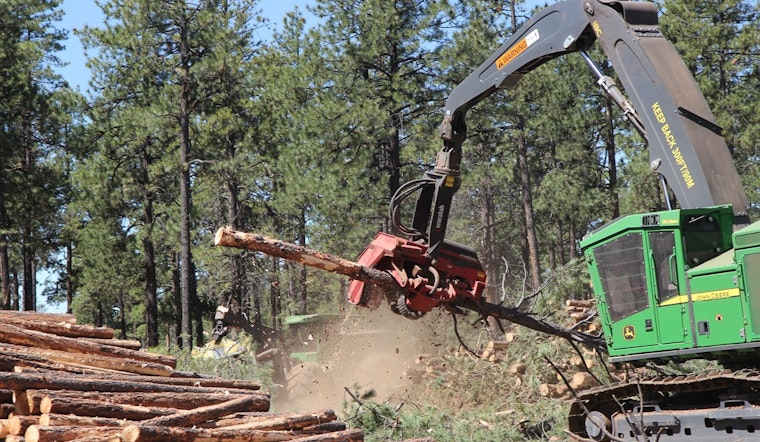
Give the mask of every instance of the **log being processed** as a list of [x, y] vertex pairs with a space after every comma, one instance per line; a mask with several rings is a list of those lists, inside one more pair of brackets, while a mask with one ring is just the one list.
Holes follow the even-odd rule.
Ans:
[[392, 289], [398, 289], [398, 284], [391, 275], [386, 272], [362, 265], [356, 262], [294, 244], [267, 237], [256, 233], [241, 232], [228, 227], [222, 227], [216, 233], [214, 239], [214, 246], [223, 246], [255, 251], [292, 261], [315, 268], [330, 272], [341, 274], [360, 281]]

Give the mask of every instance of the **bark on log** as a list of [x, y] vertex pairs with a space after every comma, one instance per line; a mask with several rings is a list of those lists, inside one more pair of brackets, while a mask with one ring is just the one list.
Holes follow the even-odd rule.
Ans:
[[345, 422], [334, 421], [308, 426], [303, 428], [298, 431], [299, 434], [307, 435], [312, 434], [321, 434], [333, 432], [345, 431], [347, 428]]
[[147, 407], [128, 405], [107, 403], [90, 400], [80, 400], [69, 398], [58, 398], [44, 397], [40, 404], [40, 409], [41, 413], [48, 414], [52, 413], [59, 414], [75, 414], [79, 416], [118, 418], [134, 421], [150, 419], [160, 416], [164, 416], [173, 415], [180, 410], [170, 408], [156, 407]]
[[119, 339], [111, 338], [113, 339], [90, 338], [83, 338], [83, 340], [103, 345], [108, 345], [125, 348], [138, 351], [142, 349], [142, 344], [139, 340], [131, 339]]
[[111, 435], [97, 436], [93, 436], [78, 438], [72, 442], [122, 442], [121, 434], [120, 431], [116, 431], [115, 433]]
[[299, 413], [288, 416], [276, 417], [265, 420], [242, 423], [225, 427], [227, 429], [277, 430], [294, 430], [329, 422], [335, 421], [337, 418], [336, 414], [331, 410], [326, 410], [320, 413]]
[[27, 330], [5, 323], [0, 323], [0, 342], [54, 350], [58, 350], [89, 354], [97, 354], [107, 356], [119, 356], [144, 361], [176, 367], [176, 358], [139, 351], [132, 350], [89, 342], [76, 339], [53, 335], [32, 330]]
[[272, 442], [294, 440], [293, 435], [287, 432], [255, 430], [241, 430], [207, 429], [171, 427], [141, 426], [134, 424], [125, 427], [122, 431], [122, 437], [125, 442], [193, 442], [201, 440], [205, 442]]
[[12, 404], [8, 403], [4, 403], [0, 404], [0, 419], [4, 419], [8, 418], [10, 414], [14, 412], [15, 408], [16, 407]]
[[229, 227], [223, 227], [216, 232], [213, 243], [217, 246], [225, 246], [261, 252], [273, 256], [278, 257], [330, 272], [342, 274], [356, 280], [391, 288], [398, 289], [398, 284], [390, 274], [370, 267], [363, 266], [355, 262], [297, 245], [288, 243], [261, 235], [237, 231]]
[[[150, 383], [171, 386], [186, 386], [190, 387], [215, 389], [219, 392], [223, 392], [228, 389], [230, 393], [236, 393], [241, 390], [245, 394], [252, 392], [260, 392], [261, 384], [257, 382], [252, 381], [193, 375], [187, 375], [179, 376], [177, 372], [173, 372], [171, 377], [166, 377], [135, 375], [113, 372], [109, 372], [108, 380], [141, 383]], [[55, 370], [48, 370], [29, 373], [56, 377], [59, 373]], [[96, 380], [102, 380], [102, 376], [91, 376]], [[83, 379], [89, 376], [77, 376]], [[187, 391], [185, 390], [171, 390], [174, 391]]]
[[362, 430], [353, 429], [319, 435], [308, 436], [295, 439], [291, 442], [359, 442], [364, 441], [364, 436]]
[[217, 404], [241, 397], [244, 395], [233, 395], [222, 393], [210, 394], [212, 393], [172, 392], [149, 393], [141, 392], [111, 392], [89, 391], [53, 390], [26, 390], [31, 402], [39, 403], [41, 399], [47, 396], [54, 400], [60, 398], [95, 400], [106, 403], [155, 407], [174, 408], [180, 410], [190, 409]]
[[64, 322], [72, 324], [76, 324], [76, 319], [74, 315], [70, 314], [45, 313], [32, 311], [0, 310], [0, 321], [5, 322], [14, 318], [22, 318], [28, 320], [48, 322]]
[[14, 316], [3, 317], [3, 323], [9, 323], [28, 330], [33, 330], [60, 336], [78, 338], [89, 338], [112, 339], [115, 334], [113, 329], [105, 327], [97, 327], [89, 325], [79, 325], [64, 321], [48, 321], [32, 320], [26, 319], [22, 316]]
[[105, 437], [109, 438], [119, 434], [119, 431], [109, 427], [93, 427], [71, 426], [50, 426], [32, 425], [26, 431], [24, 436], [25, 442], [61, 442], [77, 440], [83, 438], [90, 438], [96, 436], [101, 438]]
[[10, 344], [0, 344], [0, 353], [12, 355], [9, 358], [30, 361], [34, 366], [36, 362], [48, 361], [82, 367], [91, 367], [145, 375], [160, 376], [170, 376], [174, 369], [167, 365], [138, 360], [117, 356], [106, 356], [98, 354], [74, 353], [64, 351]]
[[199, 427], [208, 428], [218, 428], [241, 424], [243, 423], [261, 421], [279, 417], [287, 417], [295, 413], [283, 412], [240, 412], [231, 414], [213, 421], [210, 421], [198, 424]]
[[150, 419], [140, 425], [153, 426], [182, 427], [189, 427], [204, 421], [211, 420], [233, 413], [243, 411], [265, 411], [269, 406], [269, 402], [268, 398], [264, 400], [260, 395], [250, 395], [236, 398], [219, 404], [195, 408], [191, 410], [183, 410], [167, 416]]
[[23, 416], [15, 415], [8, 418], [7, 423], [7, 428], [8, 434], [15, 435], [23, 435], [30, 426], [39, 424], [39, 416]]
[[100, 426], [121, 427], [134, 422], [119, 418], [92, 417], [86, 416], [81, 416], [70, 414], [44, 413], [39, 416], [39, 425], [46, 426]]
[[[71, 390], [118, 392], [179, 392], [212, 393], [251, 394], [250, 390], [215, 387], [200, 387], [189, 385], [180, 385], [151, 382], [132, 381], [128, 379], [122, 380], [105, 379], [93, 377], [75, 376], [50, 372], [44, 374], [30, 373], [8, 373], [0, 372], [0, 388], [17, 390], [36, 389]], [[176, 378], [156, 378], [157, 381], [174, 379]], [[263, 396], [268, 397], [265, 393], [257, 393]]]

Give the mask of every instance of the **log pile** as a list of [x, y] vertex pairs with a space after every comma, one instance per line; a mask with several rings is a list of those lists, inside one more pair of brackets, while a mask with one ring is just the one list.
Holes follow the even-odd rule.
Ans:
[[566, 305], [565, 309], [568, 315], [574, 323], [573, 328], [580, 331], [594, 334], [599, 332], [600, 328], [598, 320], [598, 314], [594, 299], [580, 300], [568, 299], [566, 301]]
[[88, 442], [145, 441], [159, 442], [222, 441], [246, 442], [255, 441], [297, 441], [301, 442], [362, 441], [362, 430], [348, 429], [331, 410], [310, 413], [270, 412], [270, 396], [255, 382], [211, 377], [177, 371], [175, 358], [141, 351], [139, 341], [115, 339], [113, 329], [79, 325], [71, 315], [0, 311], [0, 439], [9, 442], [47, 442], [70, 441]]
[[[567, 385], [558, 373], [556, 383], [542, 383], [539, 388], [539, 394], [544, 397], [558, 398], [569, 397], [571, 393], [567, 386], [578, 392], [590, 387], [598, 385], [598, 381], [588, 371], [598, 363], [599, 359], [594, 350], [582, 349], [580, 355], [574, 355], [557, 365], [566, 373]], [[597, 334], [600, 330], [598, 315], [594, 299], [584, 300], [567, 299], [565, 310], [573, 324], [572, 328], [587, 333]]]

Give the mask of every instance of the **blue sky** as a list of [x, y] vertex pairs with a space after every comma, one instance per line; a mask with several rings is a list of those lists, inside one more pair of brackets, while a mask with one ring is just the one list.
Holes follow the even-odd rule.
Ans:
[[[58, 27], [69, 30], [69, 39], [65, 42], [66, 49], [59, 54], [60, 59], [68, 65], [59, 69], [60, 72], [73, 88], [79, 87], [83, 93], [87, 93], [87, 84], [90, 78], [90, 73], [85, 64], [86, 59], [83, 48], [77, 37], [70, 30], [81, 28], [87, 25], [95, 27], [101, 26], [103, 19], [100, 7], [96, 5], [95, 0], [63, 0], [62, 8], [65, 14]], [[258, 5], [264, 17], [268, 18], [271, 24], [278, 26], [285, 14], [293, 10], [297, 6], [305, 12], [305, 5], [311, 2], [300, 0], [261, 0]]]

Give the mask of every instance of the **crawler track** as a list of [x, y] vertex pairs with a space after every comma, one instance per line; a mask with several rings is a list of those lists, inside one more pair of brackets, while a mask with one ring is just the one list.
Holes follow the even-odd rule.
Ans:
[[[760, 437], [760, 407], [754, 406], [760, 403], [760, 371], [743, 369], [736, 371], [727, 370], [680, 376], [643, 378], [596, 387], [579, 392], [578, 399], [572, 403], [569, 418], [569, 431], [582, 438], [589, 438], [586, 428], [586, 410], [600, 412], [613, 422], [616, 412], [620, 416], [621, 405], [628, 411], [641, 404], [651, 404], [650, 413], [629, 413], [628, 422], [642, 423], [648, 428], [645, 432], [654, 434], [650, 440], [670, 441], [675, 440], [747, 440], [745, 432], [754, 433], [757, 425], [757, 433], [753, 437]], [[626, 425], [625, 431], [612, 431], [623, 440], [637, 440]], [[665, 419], [670, 423], [666, 425], [662, 424]], [[638, 441], [645, 440], [640, 435]]]

